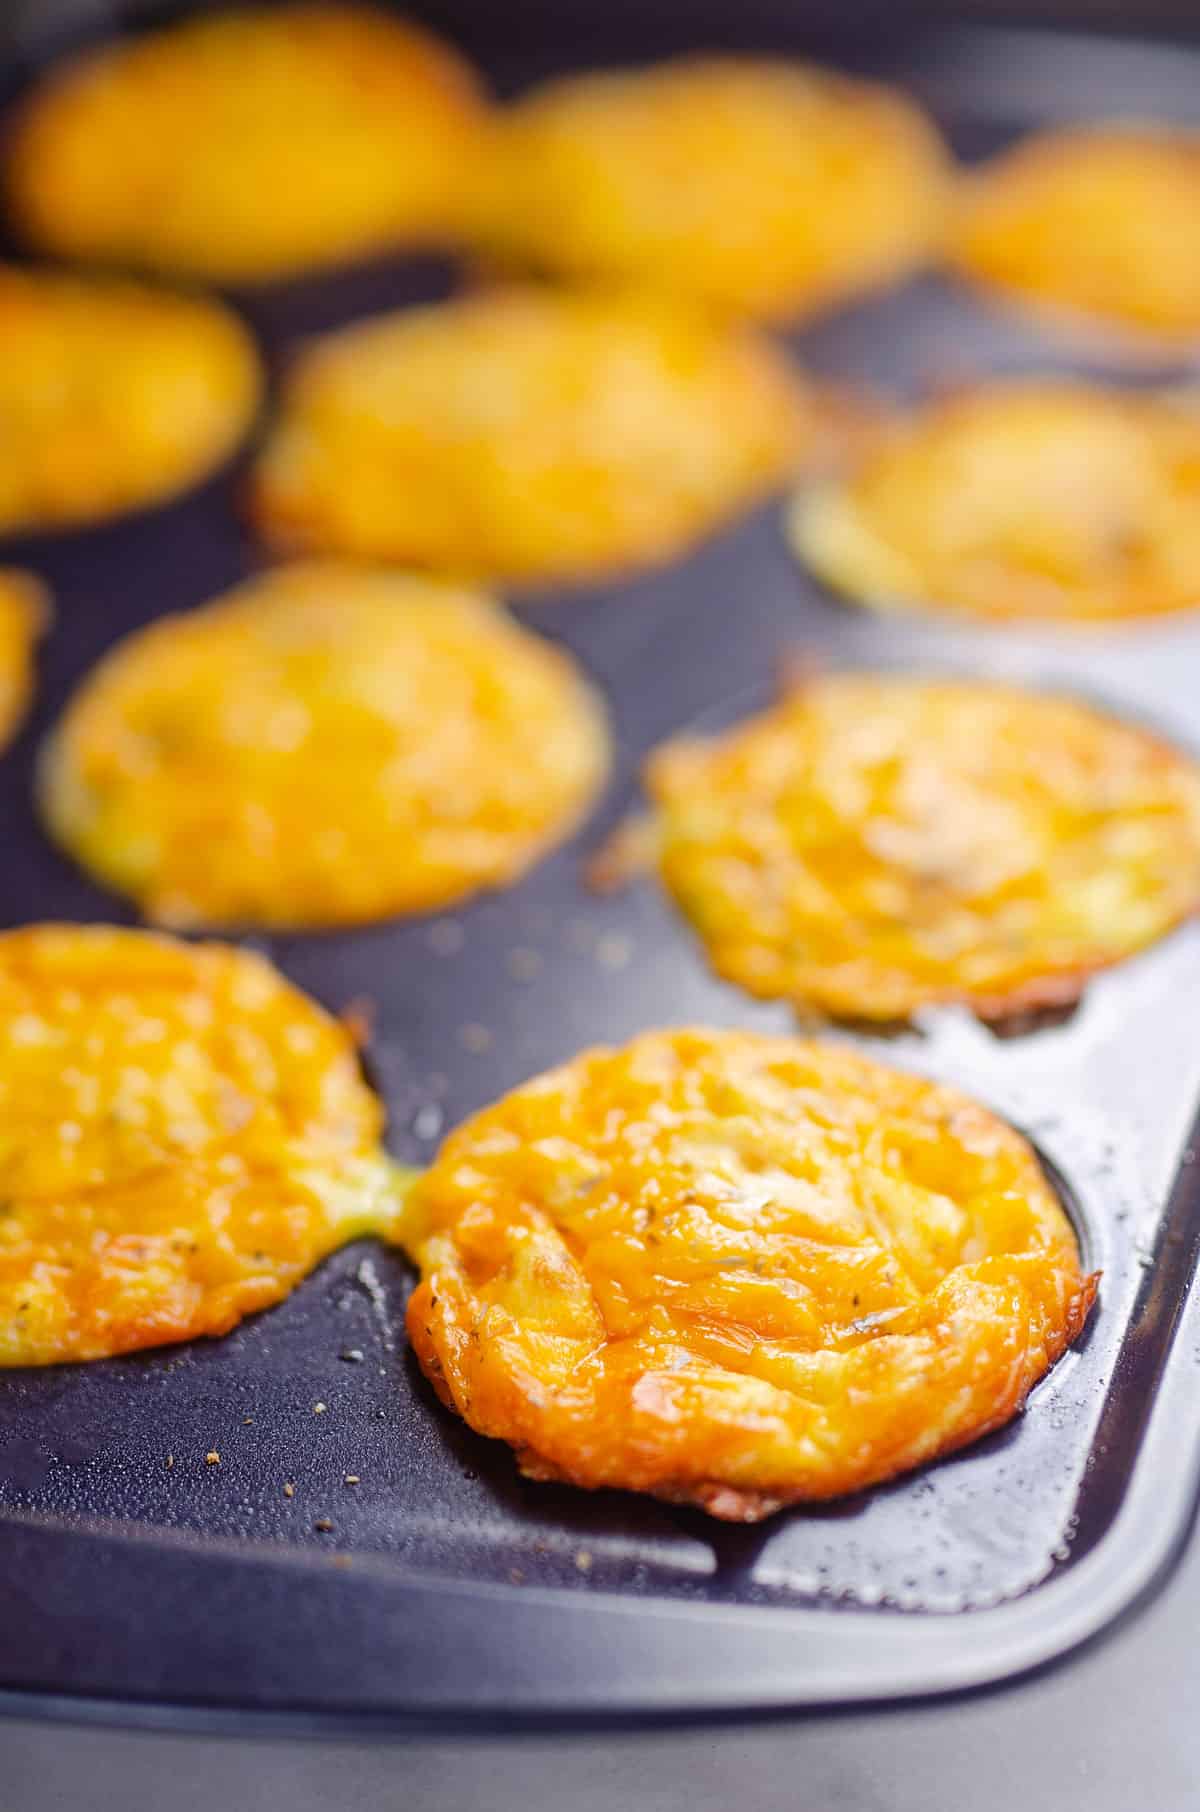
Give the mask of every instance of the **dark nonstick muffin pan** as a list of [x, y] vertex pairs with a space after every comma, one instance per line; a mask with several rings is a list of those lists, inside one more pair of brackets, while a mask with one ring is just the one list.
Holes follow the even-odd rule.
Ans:
[[[1087, 1335], [1038, 1388], [1017, 1423], [947, 1461], [857, 1498], [738, 1529], [624, 1493], [586, 1494], [520, 1480], [507, 1448], [481, 1440], [439, 1408], [405, 1348], [401, 1322], [412, 1275], [398, 1254], [365, 1243], [337, 1254], [285, 1304], [220, 1340], [84, 1367], [0, 1375], [0, 1699], [59, 1712], [102, 1703], [116, 1717], [290, 1711], [326, 1727], [352, 1719], [470, 1723], [690, 1716], [934, 1693], [992, 1682], [1065, 1654], [1163, 1577], [1184, 1532], [1200, 1475], [1200, 1316], [1195, 1299], [1200, 1183], [1190, 1133], [1200, 1095], [1200, 929], [1192, 927], [1096, 982], [1072, 1017], [1000, 1039], [953, 1010], [867, 1050], [967, 1087], [1034, 1138], [1105, 1281]], [[1200, 678], [1200, 618], [1073, 635], [954, 631], [936, 622], [874, 620], [827, 597], [791, 561], [771, 507], [669, 568], [625, 583], [516, 604], [522, 619], [570, 646], [609, 694], [618, 740], [618, 775], [588, 830], [515, 889], [442, 918], [325, 936], [252, 940], [331, 1008], [367, 998], [375, 1007], [368, 1067], [387, 1104], [395, 1154], [420, 1164], [450, 1124], [543, 1066], [651, 1025], [696, 1022], [787, 1030], [787, 1009], [753, 1004], [709, 976], [691, 938], [649, 882], [602, 900], [582, 888], [580, 862], [635, 800], [638, 761], [655, 741], [763, 698], [779, 662], [800, 649], [848, 663], [934, 663], [1092, 694], [1189, 740]], [[90, 532], [11, 543], [1, 552], [44, 573], [58, 600], [33, 721], [0, 767], [5, 846], [0, 921], [129, 918], [46, 844], [30, 806], [35, 747], [76, 681], [118, 636], [160, 614], [200, 603], [254, 568], [258, 556], [238, 523], [235, 471], [174, 506]], [[1011, 34], [960, 33], [880, 53], [871, 67], [923, 92], [962, 155], [978, 155], [1030, 126], [1121, 111], [1200, 117], [1200, 54]], [[1104, 370], [1104, 365], [928, 276], [791, 336], [814, 369], [908, 393], [930, 381], [1019, 368]], [[425, 259], [238, 296], [274, 364], [313, 328], [447, 290], [454, 273]], [[492, 51], [474, 44], [505, 90], [580, 53]], [[613, 34], [588, 36], [587, 61], [626, 60], [647, 48]], [[780, 23], [754, 38], [758, 48], [810, 51]], [[682, 14], [654, 51], [689, 45]]]

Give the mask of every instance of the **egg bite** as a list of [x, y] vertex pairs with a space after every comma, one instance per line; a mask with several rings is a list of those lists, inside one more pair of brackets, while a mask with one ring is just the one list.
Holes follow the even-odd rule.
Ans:
[[0, 465], [0, 534], [79, 526], [162, 502], [198, 483], [230, 456], [247, 432], [259, 405], [263, 377], [253, 343], [234, 315], [219, 304], [131, 282], [0, 265], [0, 415], [5, 453]]
[[700, 310], [656, 298], [511, 289], [378, 317], [326, 336], [300, 356], [285, 386], [282, 411], [254, 473], [250, 508], [263, 537], [278, 549], [327, 551], [393, 560], [468, 577], [531, 583], [592, 577], [667, 561], [773, 491], [825, 445], [826, 420], [812, 391], [781, 353], [749, 330], [724, 328]]
[[859, 1021], [901, 1022], [923, 1007], [958, 1002], [992, 1023], [1074, 1003], [1091, 975], [1155, 941], [1200, 907], [1200, 766], [1151, 734], [1078, 701], [974, 680], [841, 672], [795, 684], [774, 707], [711, 741], [684, 737], [662, 746], [647, 763], [646, 784], [657, 809], [658, 863], [665, 887], [697, 933], [716, 973], [758, 997], [789, 1000], [802, 1013]]
[[249, 285], [406, 246], [448, 241], [457, 231], [463, 183], [485, 108], [475, 77], [455, 51], [418, 26], [383, 10], [318, 1], [283, 6], [212, 11], [92, 50], [51, 70], [18, 111], [11, 134], [6, 173], [9, 210], [29, 242], [61, 255]]
[[736, 313], [794, 320], [902, 277], [926, 259], [936, 247], [948, 194], [948, 158], [932, 125], [914, 103], [897, 92], [804, 64], [753, 58], [696, 56], [639, 70], [572, 75], [535, 89], [502, 114], [481, 173], [477, 205], [482, 243], [504, 261], [568, 280], [651, 285]]
[[842, 474], [801, 490], [788, 518], [792, 547], [822, 581], [859, 602], [884, 611], [939, 611], [996, 623], [1045, 621], [1101, 624], [1162, 614], [1200, 605], [1200, 391], [1134, 391], [1058, 378], [995, 382], [936, 399], [868, 442]]
[[33, 688], [33, 663], [36, 644], [48, 624], [50, 611], [48, 595], [43, 585], [29, 573], [0, 567], [0, 751], [9, 743], [25, 714]]
[[1187, 351], [1200, 343], [1200, 134], [1147, 125], [1116, 123], [1032, 135], [987, 164], [965, 182], [946, 244], [947, 262], [956, 275], [1065, 327], [1100, 333], [1136, 355]]
[[322, 928], [424, 911], [512, 881], [573, 829], [607, 776], [608, 740], [604, 707], [567, 653], [531, 634], [487, 597], [430, 579], [313, 563], [275, 570], [190, 613], [161, 619], [117, 645], [83, 683], [42, 751], [39, 794], [43, 818], [53, 838], [103, 883], [134, 899], [145, 916], [161, 924]]
[[518, 1088], [456, 1130], [411, 1194], [402, 1231], [423, 1273], [406, 1318], [413, 1347], [438, 1396], [480, 1433], [510, 1442], [527, 1477], [642, 1491], [733, 1521], [754, 1522], [788, 1504], [848, 1494], [924, 1463], [1006, 1423], [1086, 1321], [1098, 1279], [1084, 1275], [1073, 1230], [1032, 1149], [1018, 1133], [965, 1095], [828, 1044], [734, 1032], [687, 1030], [645, 1033], [621, 1049], [597, 1048]]
[[30, 1366], [100, 1358], [230, 1330], [244, 1316], [282, 1299], [331, 1249], [364, 1233], [393, 1234], [403, 1194], [398, 1175], [381, 1148], [382, 1107], [363, 1079], [351, 1033], [254, 953], [216, 944], [190, 945], [147, 932], [50, 924], [0, 936], [0, 1366]]

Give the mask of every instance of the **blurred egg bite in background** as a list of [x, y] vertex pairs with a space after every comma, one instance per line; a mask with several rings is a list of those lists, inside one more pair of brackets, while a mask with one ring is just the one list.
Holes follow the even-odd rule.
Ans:
[[256, 416], [262, 389], [261, 365], [249, 335], [230, 311], [214, 301], [181, 295], [137, 282], [0, 265], [0, 431], [5, 455], [0, 463], [0, 534], [88, 524], [167, 500], [202, 480], [235, 451]]
[[790, 515], [791, 544], [817, 577], [845, 595], [881, 611], [940, 611], [984, 620], [1107, 623], [1195, 607], [1200, 601], [1200, 390], [1141, 391], [1061, 378], [996, 381], [937, 398], [864, 441], [845, 472], [801, 491]]
[[933, 127], [913, 102], [894, 91], [796, 62], [711, 56], [682, 58], [642, 70], [565, 76], [532, 91], [498, 117], [489, 156], [482, 164], [478, 207], [480, 240], [503, 262], [573, 281], [640, 284], [688, 295], [729, 311], [792, 321], [906, 275], [935, 251], [948, 192], [949, 161]]
[[606, 778], [609, 757], [605, 707], [567, 653], [527, 631], [490, 599], [431, 579], [317, 563], [268, 572], [200, 610], [160, 620], [117, 645], [83, 683], [42, 752], [41, 811], [53, 837], [100, 880], [135, 899], [146, 916], [169, 925], [331, 927], [427, 910], [514, 880], [577, 825]]
[[281, 414], [267, 439], [252, 481], [252, 515], [265, 540], [283, 550], [319, 550], [392, 560], [458, 575], [529, 583], [596, 577], [669, 560], [776, 490], [806, 462], [827, 451], [829, 424], [820, 399], [782, 353], [749, 329], [727, 328], [691, 306], [656, 297], [561, 293], [531, 288], [504, 290], [372, 318], [316, 340], [299, 355], [284, 385]]
[[755, 1521], [787, 1504], [851, 1493], [932, 1459], [1004, 1424], [1086, 1321], [1097, 1283], [1083, 1274], [1073, 1230], [1033, 1151], [1017, 1132], [960, 1093], [873, 1063], [843, 1047], [731, 1031], [647, 1032], [622, 1049], [596, 1048], [523, 1085], [455, 1130], [410, 1195], [401, 1233], [423, 1272], [407, 1313], [412, 1346], [438, 1395], [479, 1433], [509, 1441], [528, 1477], [643, 1491], [735, 1521]]
[[0, 567], [0, 751], [4, 748], [15, 733], [25, 713], [33, 690], [35, 648], [50, 621], [50, 601], [46, 589], [32, 574]]
[[447, 243], [458, 234], [461, 194], [484, 108], [476, 78], [455, 51], [415, 24], [381, 10], [317, 1], [273, 8], [219, 10], [83, 54], [51, 71], [24, 102], [13, 126], [7, 165], [9, 211], [28, 242], [61, 255], [249, 284], [408, 246]]
[[647, 763], [646, 785], [656, 808], [657, 857], [665, 887], [695, 929], [716, 972], [756, 996], [789, 1000], [802, 1012], [861, 1021], [900, 1021], [929, 1004], [961, 1002], [985, 1020], [1000, 1021], [1076, 1001], [1091, 974], [1138, 951], [1200, 908], [1200, 766], [1151, 734], [1078, 701], [974, 680], [846, 673], [815, 676], [792, 686], [774, 707], [712, 740], [683, 737], [661, 747]]
[[393, 1234], [402, 1194], [400, 1178], [382, 1150], [383, 1109], [363, 1079], [351, 1033], [255, 954], [220, 945], [188, 945], [155, 934], [104, 927], [42, 925], [0, 935], [0, 1366], [26, 1366], [97, 1358], [228, 1331], [245, 1315], [282, 1299], [330, 1250], [366, 1232]]
[[945, 250], [951, 270], [985, 290], [1019, 303], [1061, 325], [1086, 331], [1100, 329], [1132, 353], [1162, 354], [1200, 346], [1200, 135], [1163, 126], [1116, 123], [1066, 129], [1028, 137], [965, 179]]

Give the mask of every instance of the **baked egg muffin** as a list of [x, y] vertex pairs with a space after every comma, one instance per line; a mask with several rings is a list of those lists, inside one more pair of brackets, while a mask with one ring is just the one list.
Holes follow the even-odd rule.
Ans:
[[255, 284], [404, 247], [453, 241], [461, 231], [462, 191], [485, 110], [475, 76], [453, 50], [414, 22], [366, 6], [303, 0], [288, 6], [212, 10], [84, 53], [51, 70], [19, 108], [10, 135], [6, 175], [10, 212], [23, 235], [38, 247], [72, 258], [146, 268], [235, 284]]
[[35, 647], [50, 620], [49, 598], [45, 588], [33, 575], [10, 568], [0, 568], [0, 751], [12, 739], [26, 711], [33, 689]]
[[1079, 701], [977, 680], [876, 673], [829, 673], [795, 683], [773, 707], [715, 738], [681, 737], [662, 746], [647, 763], [646, 784], [656, 809], [657, 861], [666, 890], [694, 929], [715, 972], [757, 997], [788, 1000], [803, 1014], [873, 1022], [903, 1021], [924, 1007], [958, 1002], [992, 1023], [1073, 1004], [1092, 975], [1153, 943], [1200, 907], [1200, 765], [1146, 730]]
[[1200, 392], [1132, 390], [1073, 380], [1042, 378], [993, 382], [934, 400], [867, 440], [843, 472], [800, 491], [789, 515], [789, 537], [798, 556], [831, 588], [876, 610], [940, 612], [988, 622], [1104, 625], [1192, 608], [1200, 602]]
[[750, 330], [721, 326], [702, 310], [659, 298], [511, 289], [385, 315], [324, 336], [300, 355], [283, 390], [282, 411], [259, 459], [252, 485], [252, 515], [266, 542], [283, 551], [323, 551], [399, 562], [460, 576], [532, 584], [600, 577], [670, 560], [768, 496], [828, 445], [828, 422], [817, 396], [784, 356]]
[[533, 90], [500, 116], [482, 170], [478, 206], [481, 242], [501, 261], [570, 281], [646, 285], [691, 297], [735, 314], [795, 320], [899, 279], [928, 259], [937, 244], [949, 191], [949, 161], [935, 130], [915, 104], [900, 93], [804, 64], [746, 57], [693, 56], [639, 70], [568, 75]]
[[411, 1193], [402, 1233], [423, 1273], [407, 1312], [412, 1346], [440, 1399], [479, 1433], [509, 1442], [526, 1477], [640, 1491], [750, 1523], [788, 1504], [855, 1492], [938, 1457], [1006, 1423], [1086, 1321], [1098, 1280], [1083, 1273], [1074, 1232], [1030, 1145], [1012, 1128], [958, 1091], [874, 1063], [841, 1046], [738, 1032], [648, 1031], [621, 1049], [595, 1048], [518, 1088], [456, 1129]]
[[162, 618], [118, 644], [83, 682], [44, 748], [38, 794], [50, 835], [102, 883], [133, 898], [147, 918], [177, 928], [203, 925], [320, 928], [422, 912], [513, 881], [575, 828], [608, 774], [605, 708], [568, 653], [525, 630], [486, 596], [425, 577], [316, 562], [267, 572], [196, 612]]
[[0, 464], [0, 535], [82, 526], [166, 501], [200, 482], [233, 454], [257, 413], [263, 383], [253, 341], [234, 315], [221, 304], [135, 282], [0, 265], [0, 429], [5, 454]]
[[1134, 355], [1160, 356], [1192, 349], [1200, 340], [1200, 134], [1148, 124], [1111, 123], [1044, 133], [1023, 139], [966, 179], [947, 240], [946, 255], [950, 270], [984, 290], [1023, 306], [1049, 323], [1105, 338]]
[[351, 1033], [256, 954], [217, 944], [192, 945], [149, 933], [98, 926], [38, 925], [0, 935], [0, 1368], [90, 1360], [228, 1331], [244, 1316], [280, 1300], [334, 1248], [367, 1232], [394, 1234], [403, 1194], [400, 1177], [381, 1149], [382, 1107], [363, 1079]]

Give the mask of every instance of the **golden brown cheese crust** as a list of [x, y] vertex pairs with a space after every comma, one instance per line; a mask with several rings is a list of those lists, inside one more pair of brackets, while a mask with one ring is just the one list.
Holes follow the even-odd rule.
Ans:
[[36, 643], [48, 624], [50, 613], [48, 593], [32, 574], [0, 567], [0, 750], [10, 741], [25, 714], [33, 689], [33, 665]]
[[790, 534], [796, 551], [825, 583], [878, 610], [941, 610], [994, 621], [1110, 622], [1193, 608], [1200, 602], [1200, 393], [1131, 391], [1060, 380], [998, 382], [936, 400], [868, 441], [845, 475], [800, 493], [791, 513]]
[[483, 173], [478, 207], [482, 240], [503, 258], [572, 280], [639, 283], [697, 298], [738, 314], [797, 318], [902, 276], [932, 253], [939, 235], [947, 193], [948, 160], [932, 127], [915, 105], [897, 93], [800, 64], [732, 57], [695, 57], [662, 64], [644, 72], [574, 75], [537, 88], [501, 117]]
[[695, 928], [716, 971], [757, 996], [788, 999], [803, 1011], [856, 1020], [899, 1021], [926, 1005], [959, 1001], [991, 1021], [1073, 1001], [1092, 973], [1143, 948], [1200, 908], [1200, 767], [1150, 734], [1075, 701], [979, 682], [876, 675], [833, 675], [800, 685], [775, 707], [714, 741], [676, 740], [650, 758], [646, 784], [659, 809], [660, 867], [667, 889]]
[[219, 945], [186, 945], [158, 935], [100, 927], [44, 925], [0, 935], [0, 1367], [97, 1358], [229, 1330], [242, 1317], [282, 1298], [328, 1251], [363, 1232], [392, 1232], [400, 1196], [394, 1173], [380, 1146], [382, 1108], [362, 1079], [350, 1033], [256, 955]]
[[166, 292], [138, 283], [0, 266], [0, 420], [5, 452], [0, 468], [0, 534], [89, 523], [165, 500], [203, 478], [229, 456], [246, 433], [259, 405], [262, 377], [254, 345], [233, 314], [218, 303]]
[[956, 273], [1065, 326], [1114, 332], [1131, 353], [1179, 350], [1200, 340], [1200, 136], [1152, 126], [1114, 125], [1033, 135], [965, 181], [947, 247], [948, 261]]
[[285, 388], [282, 413], [256, 470], [251, 507], [260, 531], [276, 546], [390, 559], [458, 575], [531, 582], [583, 577], [666, 561], [775, 489], [820, 447], [824, 426], [814, 399], [784, 357], [749, 330], [726, 330], [689, 307], [652, 299], [506, 290], [378, 318], [319, 339], [298, 361]]
[[526, 1475], [590, 1487], [626, 1487], [702, 1507], [722, 1519], [753, 1521], [791, 1502], [841, 1496], [923, 1463], [1007, 1422], [1086, 1320], [1098, 1280], [1082, 1275], [1073, 1231], [1030, 1146], [1012, 1129], [959, 1093], [872, 1063], [839, 1046], [729, 1032], [648, 1032], [621, 1049], [595, 1049], [517, 1089], [454, 1132], [411, 1196], [403, 1235], [424, 1273], [408, 1309], [409, 1337], [438, 1395], [477, 1431], [510, 1442]]
[[609, 750], [603, 705], [567, 654], [528, 632], [486, 597], [428, 579], [314, 563], [275, 570], [200, 610], [159, 621], [118, 645], [82, 685], [44, 751], [39, 792], [43, 815], [54, 837], [104, 882], [134, 897], [147, 917], [169, 925], [344, 925], [425, 910], [513, 880], [573, 828], [605, 780]]
[[199, 16], [69, 61], [39, 85], [17, 118], [6, 181], [12, 212], [30, 241], [61, 254], [232, 281], [258, 282], [408, 244], [449, 240], [458, 228], [462, 187], [485, 110], [473, 75], [453, 50], [419, 27], [365, 6], [320, 3], [248, 9]]

